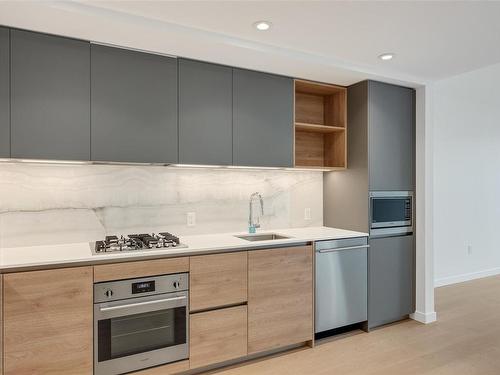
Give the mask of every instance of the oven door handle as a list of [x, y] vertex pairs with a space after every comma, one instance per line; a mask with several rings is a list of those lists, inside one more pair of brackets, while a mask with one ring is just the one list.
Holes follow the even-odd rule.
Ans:
[[144, 306], [153, 305], [161, 303], [165, 303], [183, 300], [187, 299], [187, 296], [176, 296], [178, 297], [173, 297], [165, 299], [156, 300], [141, 302], [122, 305], [113, 306], [105, 307], [101, 307], [99, 308], [100, 312], [104, 312], [115, 311], [119, 310], [135, 308]]

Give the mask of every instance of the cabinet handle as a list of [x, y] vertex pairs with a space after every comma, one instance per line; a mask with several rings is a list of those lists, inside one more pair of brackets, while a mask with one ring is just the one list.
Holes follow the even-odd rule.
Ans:
[[327, 253], [346, 250], [359, 249], [368, 248], [371, 246], [369, 245], [360, 245], [362, 246], [357, 246], [345, 247], [337, 248], [325, 249], [317, 251], [317, 252], [322, 253]]

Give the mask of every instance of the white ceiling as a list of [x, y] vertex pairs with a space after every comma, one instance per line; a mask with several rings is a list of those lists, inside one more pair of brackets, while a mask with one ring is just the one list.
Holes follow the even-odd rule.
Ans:
[[[60, 34], [141, 49], [166, 53], [346, 85], [367, 78], [372, 78], [405, 83], [415, 86], [500, 62], [500, 2], [462, 2], [452, 1], [434, 2], [412, 1], [399, 2], [353, 1], [234, 1], [230, 2], [210, 1], [30, 1], [26, 2], [0, 1], [0, 24]], [[252, 23], [262, 19], [272, 21], [273, 27], [269, 32], [259, 32], [252, 27]], [[376, 58], [383, 52], [394, 52], [397, 58], [387, 63]]]

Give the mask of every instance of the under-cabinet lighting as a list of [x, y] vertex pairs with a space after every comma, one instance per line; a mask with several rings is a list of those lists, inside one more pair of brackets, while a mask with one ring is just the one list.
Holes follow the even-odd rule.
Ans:
[[310, 168], [300, 167], [297, 167], [293, 168], [283, 168], [284, 170], [291, 171], [305, 171], [322, 172], [328, 172], [335, 171], [335, 169], [327, 168]]
[[165, 163], [154, 163], [134, 162], [121, 162], [101, 161], [93, 161], [89, 163], [95, 165], [111, 165], [140, 166], [150, 166], [163, 167], [168, 166], [171, 164]]
[[18, 163], [39, 164], [67, 164], [72, 165], [70, 164], [79, 165], [87, 165], [92, 163], [89, 161], [82, 161], [62, 160], [40, 159], [1, 159], [1, 161], [4, 161], [10, 163]]
[[225, 166], [212, 165], [194, 164], [172, 164], [168, 165], [171, 167], [182, 168], [206, 168], [210, 169], [219, 168], [225, 168]]
[[114, 162], [90, 161], [53, 160], [47, 159], [27, 159], [5, 158], [0, 158], [0, 163], [14, 164], [18, 163], [27, 164], [67, 165], [112, 165], [135, 166], [147, 166], [166, 167], [190, 169], [196, 169], [241, 170], [253, 170], [257, 171], [262, 170], [276, 170], [296, 172], [303, 171], [328, 172], [336, 170], [329, 168], [285, 167], [233, 166], [234, 165], [214, 165], [192, 164], [177, 164], [155, 163]]
[[267, 167], [249, 166], [227, 166], [227, 168], [232, 169], [237, 169], [256, 170], [278, 170], [283, 169], [285, 168], [275, 167]]

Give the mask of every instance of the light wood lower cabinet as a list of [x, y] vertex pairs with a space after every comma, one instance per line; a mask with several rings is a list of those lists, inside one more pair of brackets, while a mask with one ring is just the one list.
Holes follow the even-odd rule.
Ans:
[[99, 282], [135, 278], [139, 278], [153, 276], [176, 273], [189, 272], [189, 257], [179, 257], [181, 258], [162, 259], [142, 261], [124, 262], [120, 263], [108, 264], [94, 266], [94, 282]]
[[248, 256], [248, 353], [252, 354], [312, 340], [313, 336], [313, 255], [311, 246], [251, 251]]
[[3, 294], [4, 300], [4, 375], [45, 374], [58, 375], [91, 375], [93, 371], [93, 286], [92, 267], [79, 267], [53, 270], [5, 274]]
[[190, 310], [194, 311], [226, 306], [233, 304], [240, 304], [247, 301], [247, 251], [241, 252], [190, 257]]
[[0, 312], [0, 324], [3, 317], [3, 364], [0, 357], [0, 375], [68, 375], [91, 375], [93, 371], [93, 282], [178, 272], [190, 272], [191, 310], [203, 311], [190, 313], [189, 347], [191, 356], [188, 360], [144, 370], [136, 374], [170, 374], [203, 367], [311, 340], [313, 336], [313, 254], [311, 245], [253, 251], [124, 263], [5, 274], [0, 276], [0, 302], [4, 305]]
[[247, 305], [228, 308], [193, 314], [190, 315], [190, 368], [196, 368], [229, 360], [247, 355]]

